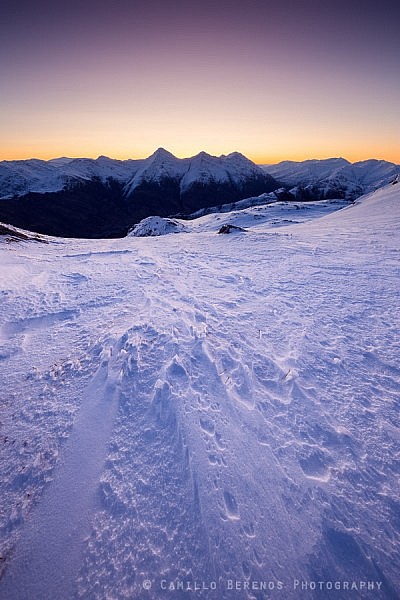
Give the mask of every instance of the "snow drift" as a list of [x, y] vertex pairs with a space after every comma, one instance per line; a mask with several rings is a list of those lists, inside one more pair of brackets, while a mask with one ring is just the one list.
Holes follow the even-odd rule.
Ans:
[[135, 237], [141, 237], [165, 235], [171, 233], [177, 233], [185, 231], [184, 224], [175, 219], [170, 219], [152, 216], [145, 219], [135, 226], [128, 235]]
[[399, 594], [398, 509], [398, 419], [399, 259], [400, 185], [383, 189], [332, 215], [335, 204], [311, 204], [298, 223], [285, 223], [285, 204], [262, 209], [279, 211], [279, 229], [266, 216], [257, 221], [257, 206], [246, 210], [247, 234], [236, 236], [217, 236], [218, 216], [231, 223], [235, 214], [207, 215], [194, 222], [190, 233], [144, 238], [133, 237], [117, 240], [51, 240], [49, 244], [0, 242], [1, 309], [0, 347], [2, 451], [0, 461], [1, 599], [146, 599], [174, 598], [237, 599], [346, 597], [359, 599], [394, 598]]

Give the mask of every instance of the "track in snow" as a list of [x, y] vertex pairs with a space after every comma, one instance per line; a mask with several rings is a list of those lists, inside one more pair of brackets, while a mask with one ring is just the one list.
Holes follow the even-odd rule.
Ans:
[[[37, 508], [24, 514], [25, 524], [10, 517], [3, 531], [21, 531], [0, 586], [0, 595], [9, 593], [12, 577], [19, 582], [13, 598], [58, 592], [58, 600], [118, 598], [176, 599], [175, 591], [162, 590], [162, 581], [216, 581], [218, 589], [181, 593], [183, 598], [265, 598], [265, 593], [227, 590], [228, 580], [283, 582], [285, 598], [319, 597], [293, 590], [293, 580], [380, 581], [383, 591], [355, 591], [348, 598], [393, 598], [398, 590], [398, 506], [396, 497], [399, 371], [397, 364], [398, 308], [398, 250], [395, 234], [399, 206], [392, 199], [384, 211], [370, 202], [316, 222], [273, 231], [261, 226], [247, 235], [222, 237], [206, 233], [185, 234], [152, 240], [72, 241], [44, 249], [45, 255], [4, 254], [11, 266], [19, 260], [12, 283], [6, 283], [0, 366], [17, 393], [4, 409], [5, 420], [18, 443], [34, 433], [39, 448], [67, 422], [71, 431], [51, 482], [40, 497], [44, 481], [34, 479]], [[26, 491], [29, 479], [9, 477], [4, 489], [12, 501]], [[75, 421], [61, 418], [63, 404], [80, 407]], [[17, 471], [27, 458], [23, 450], [8, 457]], [[51, 553], [52, 569], [45, 572], [49, 543], [59, 548]], [[34, 548], [39, 548], [27, 571], [23, 565]], [[91, 372], [92, 382], [85, 391], [80, 388]], [[151, 581], [151, 589], [143, 590], [145, 580]], [[69, 550], [60, 548], [73, 537]], [[52, 355], [57, 353], [57, 365], [51, 365]], [[36, 370], [21, 378], [34, 364]], [[280, 597], [277, 588], [270, 595]]]

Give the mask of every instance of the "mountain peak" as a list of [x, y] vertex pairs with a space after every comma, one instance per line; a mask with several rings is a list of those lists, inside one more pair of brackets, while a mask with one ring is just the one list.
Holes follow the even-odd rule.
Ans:
[[171, 158], [176, 160], [176, 157], [171, 153], [162, 147], [159, 147], [152, 155], [147, 158], [150, 159], [171, 159]]
[[200, 151], [200, 152], [192, 157], [192, 160], [201, 159], [205, 159], [214, 158], [210, 154], [204, 151]]
[[242, 159], [249, 160], [246, 156], [241, 153], [237, 151], [234, 151], [225, 156], [227, 157], [225, 158], [238, 158]]
[[235, 152], [230, 153], [227, 155], [222, 155], [221, 157], [222, 159], [230, 162], [231, 163], [237, 164], [248, 165], [246, 166], [252, 165], [256, 166], [254, 162], [241, 153], [237, 151], [233, 151]]

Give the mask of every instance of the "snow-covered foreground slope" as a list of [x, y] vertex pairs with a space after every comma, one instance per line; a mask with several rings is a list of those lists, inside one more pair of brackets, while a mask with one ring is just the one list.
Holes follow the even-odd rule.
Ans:
[[213, 599], [318, 598], [396, 598], [400, 592], [398, 471], [399, 319], [399, 265], [400, 185], [393, 185], [335, 214], [277, 229], [262, 221], [245, 233], [223, 236], [206, 229], [158, 237], [100, 241], [58, 240], [45, 244], [0, 242], [1, 304], [0, 348], [1, 394], [1, 562], [0, 599], [14, 600], [209, 598]]

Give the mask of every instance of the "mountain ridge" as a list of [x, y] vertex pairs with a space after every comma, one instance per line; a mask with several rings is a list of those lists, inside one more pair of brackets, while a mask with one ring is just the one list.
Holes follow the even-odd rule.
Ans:
[[300, 200], [333, 199], [333, 198], [354, 200], [364, 194], [369, 193], [391, 182], [400, 171], [400, 165], [383, 160], [375, 159], [369, 159], [352, 163], [341, 157], [320, 160], [314, 159], [303, 161], [285, 161], [272, 165], [261, 165], [264, 170], [282, 182], [288, 190], [287, 199]]
[[123, 237], [134, 224], [151, 215], [167, 216], [171, 214], [189, 215], [199, 209], [221, 203], [235, 202], [247, 197], [273, 191], [280, 186], [278, 182], [254, 163], [239, 153], [233, 153], [216, 157], [203, 152], [191, 158], [179, 159], [161, 147], [146, 159], [120, 161], [101, 156], [96, 159], [79, 158], [71, 159], [65, 158], [42, 161], [37, 159], [0, 163], [0, 219], [16, 226], [46, 234], [68, 237]]
[[[0, 161], [0, 199], [7, 199], [30, 192], [58, 191], [59, 187], [54, 187], [54, 178], [60, 186], [67, 177], [78, 179], [91, 179], [94, 175], [103, 180], [111, 177], [124, 181], [128, 192], [131, 186], [139, 176], [149, 175], [148, 171], [153, 167], [165, 170], [165, 165], [174, 166], [177, 172], [184, 175], [195, 163], [204, 162], [219, 169], [223, 166], [238, 169], [243, 173], [247, 170], [260, 176], [266, 174], [262, 168], [239, 152], [233, 152], [227, 155], [215, 156], [202, 151], [195, 155], [187, 158], [178, 158], [164, 148], [160, 147], [147, 158], [119, 160], [102, 155], [96, 158], [74, 157], [62, 157], [46, 160], [34, 158], [29, 159]], [[7, 187], [7, 175], [13, 175], [13, 170], [16, 175], [25, 180], [26, 186], [16, 185], [12, 186], [12, 181]]]
[[217, 206], [232, 205], [250, 198], [250, 204], [270, 202], [272, 192], [281, 200], [312, 201], [323, 199], [343, 199], [351, 201], [388, 183], [400, 172], [400, 166], [381, 160], [373, 159], [351, 163], [344, 158], [314, 159], [300, 162], [284, 161], [275, 165], [257, 165], [238, 151], [216, 157], [203, 151], [189, 158], [178, 158], [164, 148], [159, 148], [146, 159], [117, 160], [102, 155], [95, 159], [62, 157], [48, 160], [34, 159], [0, 162], [0, 221], [38, 233], [67, 237], [105, 238], [125, 236], [133, 225], [150, 216], [167, 217], [173, 215], [187, 217], [198, 211], [214, 211]]

